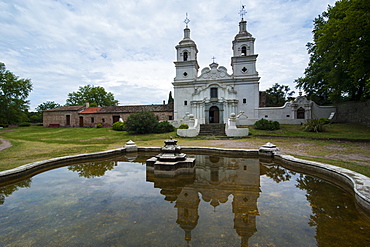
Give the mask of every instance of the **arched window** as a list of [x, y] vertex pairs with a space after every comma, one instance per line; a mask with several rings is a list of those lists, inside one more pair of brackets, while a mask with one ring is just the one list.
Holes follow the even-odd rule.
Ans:
[[183, 54], [183, 58], [185, 62], [186, 61], [188, 60], [188, 53], [186, 50]]
[[246, 56], [247, 50], [246, 46], [243, 46], [241, 50], [241, 56]]

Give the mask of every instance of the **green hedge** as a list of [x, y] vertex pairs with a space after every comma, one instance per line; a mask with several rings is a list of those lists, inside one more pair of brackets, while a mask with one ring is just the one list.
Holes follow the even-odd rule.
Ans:
[[177, 128], [180, 129], [187, 129], [190, 127], [186, 124], [182, 124]]
[[18, 126], [21, 127], [27, 127], [31, 126], [31, 123], [27, 122], [22, 122], [24, 123], [19, 123]]
[[118, 131], [123, 131], [127, 130], [125, 128], [125, 123], [123, 122], [117, 121], [119, 122], [115, 122], [112, 126], [112, 129]]
[[262, 118], [262, 119], [259, 120], [255, 122], [254, 127], [255, 129], [264, 130], [275, 130], [280, 129], [280, 123], [278, 121], [274, 121], [268, 120]]

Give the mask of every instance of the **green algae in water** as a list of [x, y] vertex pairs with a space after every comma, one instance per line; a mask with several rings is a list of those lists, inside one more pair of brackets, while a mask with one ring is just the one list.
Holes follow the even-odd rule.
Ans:
[[1, 245], [6, 246], [184, 246], [188, 244], [195, 246], [370, 246], [370, 220], [357, 211], [353, 197], [344, 191], [320, 179], [294, 172], [273, 164], [264, 165], [257, 159], [221, 157], [202, 155], [192, 155], [197, 159], [194, 171], [163, 176], [148, 168], [140, 162], [127, 162], [121, 160], [93, 161], [80, 164], [76, 164], [48, 171], [26, 180], [0, 187], [0, 227]]

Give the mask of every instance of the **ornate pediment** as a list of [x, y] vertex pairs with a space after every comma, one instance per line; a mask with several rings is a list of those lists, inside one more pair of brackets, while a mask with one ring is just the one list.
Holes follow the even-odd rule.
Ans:
[[202, 86], [194, 87], [194, 91], [192, 95], [199, 95], [203, 92], [207, 90], [211, 87], [215, 87], [215, 86], [226, 92], [230, 95], [236, 95], [237, 93], [237, 92], [234, 85], [228, 85], [226, 86], [220, 83], [212, 83]]
[[218, 64], [213, 62], [210, 66], [202, 69], [201, 74], [198, 78], [198, 80], [205, 80], [222, 79], [226, 79], [233, 78], [227, 73], [227, 69], [223, 66], [219, 66], [218, 68]]
[[[305, 108], [310, 107], [310, 105], [314, 102], [310, 100], [308, 100], [305, 96], [301, 96], [301, 95], [299, 96], [294, 100], [290, 102], [292, 107], [295, 108], [303, 107]], [[288, 104], [287, 106], [289, 106]]]

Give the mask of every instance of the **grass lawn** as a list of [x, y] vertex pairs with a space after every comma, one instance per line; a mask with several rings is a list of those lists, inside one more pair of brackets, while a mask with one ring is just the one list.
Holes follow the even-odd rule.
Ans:
[[0, 138], [9, 140], [13, 146], [0, 152], [0, 171], [5, 170], [36, 161], [63, 156], [76, 154], [102, 151], [121, 147], [129, 140], [133, 140], [139, 146], [163, 146], [163, 141], [172, 136], [178, 140], [180, 146], [207, 146], [229, 148], [244, 148], [257, 149], [262, 145], [269, 141], [277, 145], [283, 153], [290, 154], [296, 157], [327, 163], [347, 168], [362, 173], [370, 178], [370, 141], [364, 142], [350, 142], [342, 140], [323, 140], [328, 138], [351, 139], [365, 139], [370, 140], [370, 128], [365, 126], [350, 124], [327, 124], [326, 132], [318, 133], [303, 132], [300, 125], [282, 125], [282, 129], [275, 131], [264, 131], [256, 130], [250, 127], [251, 134], [248, 138], [225, 140], [190, 138], [182, 138], [176, 137], [176, 132], [161, 134], [131, 135], [126, 132], [114, 131], [108, 128], [50, 128], [36, 127], [8, 128], [3, 130], [13, 130], [6, 132], [0, 132]]

